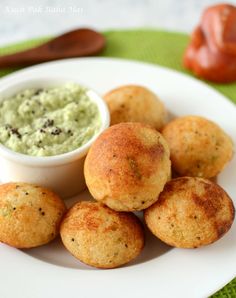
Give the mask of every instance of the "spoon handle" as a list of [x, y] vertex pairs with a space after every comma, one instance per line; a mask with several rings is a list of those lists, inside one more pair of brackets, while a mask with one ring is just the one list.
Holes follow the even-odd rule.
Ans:
[[53, 59], [49, 59], [49, 56], [48, 58], [39, 53], [36, 56], [35, 53], [36, 52], [29, 50], [25, 51], [24, 51], [9, 55], [1, 56], [0, 57], [0, 69], [15, 67], [26, 66], [32, 65], [38, 63], [45, 62], [51, 60], [55, 60]]
[[105, 44], [105, 39], [102, 34], [90, 29], [83, 28], [71, 31], [57, 37], [37, 47], [10, 55], [0, 56], [0, 69], [5, 68], [34, 65], [34, 64], [56, 60], [66, 58], [70, 58], [95, 55], [100, 52], [104, 48]]

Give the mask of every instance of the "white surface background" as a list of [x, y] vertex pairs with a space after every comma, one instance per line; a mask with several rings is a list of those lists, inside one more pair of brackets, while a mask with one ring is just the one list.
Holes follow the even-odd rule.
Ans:
[[[202, 11], [205, 7], [223, 1], [207, 0], [20, 0], [0, 0], [0, 46], [5, 44], [38, 36], [57, 34], [81, 26], [88, 26], [100, 29], [131, 28], [136, 27], [153, 27], [177, 31], [181, 31], [190, 32], [199, 20]], [[236, 0], [230, 2], [236, 4]]]
[[[87, 26], [99, 29], [109, 29], [143, 27], [155, 27], [169, 30], [190, 32], [198, 22], [203, 8], [218, 2], [213, 0], [88, 0], [14, 0], [0, 0], [0, 46], [5, 44], [39, 36], [56, 34], [82, 26]], [[59, 281], [55, 281], [58, 291], [65, 285], [65, 277], [69, 278], [68, 282], [72, 281], [69, 295], [73, 296], [72, 289], [81, 281], [76, 274], [71, 281], [69, 273], [52, 266], [52, 271], [43, 263], [38, 262], [37, 270], [41, 279], [38, 283], [38, 275], [33, 274], [35, 267], [31, 267], [32, 259], [22, 258], [22, 263], [18, 262], [18, 255], [7, 249], [2, 264], [11, 273], [16, 272], [16, 268], [24, 268], [24, 274], [14, 275], [9, 279], [9, 283], [2, 283], [8, 296], [1, 295], [1, 298], [20, 296], [19, 289], [36, 294], [32, 295], [24, 295], [24, 297], [33, 297], [45, 295], [45, 284], [42, 288], [42, 280], [46, 282], [53, 296], [54, 287], [50, 287], [52, 278], [65, 272], [65, 276], [60, 275]], [[199, 266], [200, 277], [207, 282], [199, 284], [204, 286], [207, 284], [213, 290], [227, 282], [232, 276], [228, 276], [230, 266], [236, 271], [231, 256], [223, 245], [227, 245], [228, 249], [233, 249], [231, 235], [227, 234], [224, 242], [220, 241], [213, 247], [216, 253], [211, 252], [211, 247], [203, 248], [203, 253], [206, 249], [206, 257], [202, 259], [200, 254], [196, 259], [196, 251], [190, 251], [181, 258], [174, 255], [174, 261], [181, 265], [176, 266], [171, 263], [167, 268], [165, 263], [160, 275], [161, 282], [165, 276], [165, 272], [174, 280], [176, 275], [182, 277], [178, 270], [182, 264], [188, 264], [196, 273]], [[96, 280], [104, 292], [103, 282], [110, 279], [102, 276]], [[143, 277], [145, 273], [142, 268], [135, 271]], [[114, 271], [120, 278], [124, 277], [123, 271]], [[196, 286], [196, 279], [188, 273], [190, 280]], [[186, 283], [186, 287], [191, 291], [191, 283]], [[176, 98], [175, 89], [166, 91], [173, 93]], [[162, 283], [160, 287], [168, 287], [167, 283]], [[191, 96], [197, 95], [189, 88]], [[9, 296], [10, 292], [16, 292], [15, 296]], [[219, 112], [224, 111], [224, 109], [219, 105]], [[62, 290], [63, 298], [68, 293], [68, 287], [65, 295]], [[182, 251], [178, 249], [177, 253], [181, 256]], [[193, 260], [193, 266], [190, 265], [189, 259]], [[183, 98], [182, 93], [179, 93], [179, 99]], [[213, 112], [211, 103], [209, 113]], [[132, 71], [132, 75], [141, 73]], [[2, 274], [7, 277], [5, 269]], [[236, 0], [231, 0], [232, 3], [236, 4]], [[229, 182], [226, 175], [225, 183]], [[150, 274], [149, 279], [156, 275]], [[108, 76], [108, 81], [114, 77]], [[178, 87], [178, 81], [173, 80]], [[189, 266], [183, 266], [183, 269], [189, 268]], [[92, 290], [98, 288], [94, 287], [88, 288]], [[129, 277], [134, 278], [133, 272]], [[144, 293], [135, 293], [137, 296]], [[199, 97], [194, 101], [198, 103]], [[27, 286], [23, 287], [25, 280]], [[157, 266], [157, 271], [162, 267]], [[183, 96], [189, 96], [186, 92]], [[200, 95], [200, 99], [206, 97]], [[82, 281], [86, 279], [82, 275]], [[181, 283], [175, 284], [180, 287]], [[170, 285], [169, 291], [173, 290]], [[17, 285], [13, 278], [16, 278]], [[188, 107], [184, 103], [183, 107]], [[88, 285], [89, 280], [86, 276]], [[181, 262], [183, 257], [185, 261]], [[104, 274], [109, 271], [103, 271]]]

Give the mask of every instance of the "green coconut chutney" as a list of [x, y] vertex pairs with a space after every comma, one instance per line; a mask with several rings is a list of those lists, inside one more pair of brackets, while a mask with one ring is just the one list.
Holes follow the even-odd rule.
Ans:
[[33, 156], [51, 156], [69, 152], [78, 148], [90, 140], [99, 130], [101, 126], [101, 120], [99, 111], [97, 105], [87, 96], [86, 89], [74, 83], [69, 83], [55, 88], [37, 89], [28, 89], [20, 92], [9, 98], [1, 100], [0, 107], [0, 142], [5, 146], [14, 151]]

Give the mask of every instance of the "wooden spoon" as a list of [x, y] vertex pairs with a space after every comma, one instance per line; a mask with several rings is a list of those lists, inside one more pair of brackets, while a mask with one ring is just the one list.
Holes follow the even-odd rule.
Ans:
[[39, 46], [25, 51], [19, 52], [15, 54], [0, 56], [0, 68], [5, 68], [23, 66], [31, 65], [44, 62], [61, 59], [68, 58], [94, 55], [100, 52], [104, 48], [105, 44], [105, 39], [102, 34], [92, 30], [84, 28], [71, 31], [55, 38]]

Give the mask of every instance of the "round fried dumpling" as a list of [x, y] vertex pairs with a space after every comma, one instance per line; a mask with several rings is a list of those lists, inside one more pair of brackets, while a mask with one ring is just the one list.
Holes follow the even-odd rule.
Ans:
[[126, 86], [122, 86], [111, 91], [107, 93], [104, 97], [109, 109], [111, 117], [111, 125], [117, 124], [123, 122], [139, 122], [147, 124], [152, 126], [158, 130], [162, 128], [166, 121], [166, 110], [163, 104], [159, 98], [152, 92], [148, 89], [144, 87], [135, 85], [128, 85]]
[[47, 243], [54, 239], [58, 235], [60, 222], [66, 209], [64, 202], [53, 192], [45, 188], [30, 184], [17, 182], [19, 183], [8, 183], [0, 185], [0, 241], [17, 248], [29, 248], [39, 246]]
[[144, 247], [144, 236], [142, 224], [136, 216], [132, 213], [118, 212], [114, 211], [102, 204], [97, 202], [85, 202], [79, 202], [70, 209], [64, 218], [61, 225], [60, 232], [62, 240], [65, 246], [69, 251], [73, 255], [81, 261], [91, 266], [102, 268], [114, 268], [120, 266], [129, 262], [138, 256]]
[[181, 177], [172, 180], [167, 183], [157, 202], [149, 208], [145, 210], [144, 215], [146, 224], [153, 234], [164, 242], [174, 247], [187, 248], [194, 248], [209, 244], [214, 242], [223, 236], [230, 228], [233, 222], [235, 213], [233, 202], [224, 190], [218, 185], [206, 179], [189, 177]]
[[173, 168], [180, 176], [193, 176], [209, 178], [213, 177], [220, 173], [229, 160], [230, 161], [233, 155], [233, 144], [231, 138], [216, 124], [211, 121], [199, 116], [185, 116], [183, 117], [177, 118], [166, 125], [163, 130], [162, 133], [170, 148], [171, 158]]
[[100, 135], [91, 147], [85, 161], [84, 171], [86, 183], [90, 192], [95, 199], [118, 211], [132, 211], [145, 209], [155, 202], [158, 198], [159, 193], [163, 190], [165, 184], [170, 176], [170, 166], [169, 151], [167, 143], [159, 132], [151, 127], [140, 123], [122, 123], [110, 127]]

